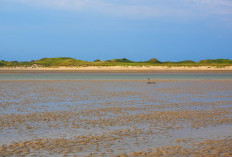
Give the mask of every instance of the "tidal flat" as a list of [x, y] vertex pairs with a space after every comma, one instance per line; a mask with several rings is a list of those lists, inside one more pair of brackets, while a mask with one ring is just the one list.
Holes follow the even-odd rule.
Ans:
[[99, 157], [118, 156], [118, 157], [153, 156], [232, 156], [232, 79], [222, 80], [190, 80], [156, 80], [156, 84], [147, 84], [146, 81], [138, 80], [0, 80], [0, 156], [78, 156], [82, 157], [93, 156]]

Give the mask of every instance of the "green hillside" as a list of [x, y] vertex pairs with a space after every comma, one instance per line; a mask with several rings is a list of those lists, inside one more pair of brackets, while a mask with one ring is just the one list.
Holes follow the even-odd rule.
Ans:
[[44, 58], [37, 60], [27, 61], [23, 62], [15, 61], [7, 61], [1, 60], [0, 62], [0, 66], [2, 67], [6, 67], [27, 66], [38, 66], [47, 67], [68, 66], [157, 66], [207, 66], [232, 66], [232, 60], [228, 59], [213, 59], [201, 60], [197, 62], [191, 60], [187, 60], [176, 62], [167, 61], [163, 62], [160, 61], [155, 58], [153, 58], [147, 61], [142, 61], [136, 62], [125, 58], [108, 60], [105, 61], [97, 59], [96, 60], [92, 62], [80, 60], [68, 57], [59, 57], [57, 58]]
[[217, 59], [211, 60], [213, 59], [209, 59], [205, 60], [202, 60], [197, 63], [202, 64], [232, 64], [232, 60], [228, 59]]
[[64, 57], [61, 57], [57, 58], [45, 58], [32, 62], [31, 63], [44, 66], [75, 66], [88, 64], [90, 62], [79, 60], [77, 60], [73, 58]]

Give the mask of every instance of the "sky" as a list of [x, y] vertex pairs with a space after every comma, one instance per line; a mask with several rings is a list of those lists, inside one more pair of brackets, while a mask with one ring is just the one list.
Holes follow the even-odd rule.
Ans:
[[136, 61], [144, 61], [153, 58], [163, 61], [170, 61], [191, 60], [198, 61], [204, 59], [212, 59], [223, 58], [232, 59], [232, 0], [128, 0], [27, 0], [0, 0], [0, 60], [16, 61], [26, 61], [35, 60], [47, 57], [70, 57], [83, 60], [92, 61], [96, 59], [106, 60], [116, 58], [126, 58]]

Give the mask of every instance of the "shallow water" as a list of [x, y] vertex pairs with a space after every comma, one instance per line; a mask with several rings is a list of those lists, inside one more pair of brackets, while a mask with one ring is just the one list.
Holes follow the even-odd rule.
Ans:
[[163, 73], [61, 73], [63, 72], [58, 73], [54, 72], [55, 73], [0, 73], [0, 80], [147, 80], [148, 78], [153, 79], [175, 80], [178, 79], [206, 79], [210, 80], [221, 79], [232, 79], [232, 73], [222, 73], [224, 72], [218, 73], [213, 73], [215, 72], [207, 73], [188, 73], [176, 72], [169, 73], [171, 72]]
[[[21, 142], [36, 139], [67, 139], [71, 140], [78, 139], [82, 136], [86, 139], [90, 138], [86, 145], [82, 144], [85, 140], [79, 143], [70, 145], [70, 148], [77, 146], [84, 147], [81, 151], [70, 153], [82, 156], [92, 153], [99, 153], [98, 156], [109, 156], [156, 147], [170, 145], [176, 145], [176, 139], [183, 138], [189, 138], [195, 141], [227, 137], [232, 136], [232, 80], [228, 79], [222, 80], [188, 80], [168, 80], [156, 80], [156, 85], [149, 85], [143, 80], [134, 81], [126, 80], [122, 81], [116, 80], [61, 80], [57, 81], [53, 80], [33, 80], [29, 81], [21, 80], [4, 80], [0, 81], [0, 120], [1, 124], [0, 141], [0, 145], [9, 145], [15, 142]], [[36, 155], [61, 155], [54, 152], [54, 148], [48, 151], [43, 148], [39, 151], [31, 151]], [[64, 148], [70, 143], [64, 143], [63, 148], [54, 143], [60, 149]], [[100, 149], [95, 149], [97, 144]], [[92, 137], [97, 138], [92, 141]], [[106, 153], [102, 155], [100, 153]]]

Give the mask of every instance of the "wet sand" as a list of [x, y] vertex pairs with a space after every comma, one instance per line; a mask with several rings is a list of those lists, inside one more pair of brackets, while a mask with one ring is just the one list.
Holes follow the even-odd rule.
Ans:
[[90, 81], [84, 80], [80, 81], [34, 81], [18, 81], [0, 81], [0, 156], [93, 156], [122, 156], [120, 157], [133, 156], [232, 156], [232, 150], [230, 146], [232, 145], [232, 80], [156, 80], [157, 83], [148, 85], [145, 81], [116, 81], [112, 80], [104, 81]]

